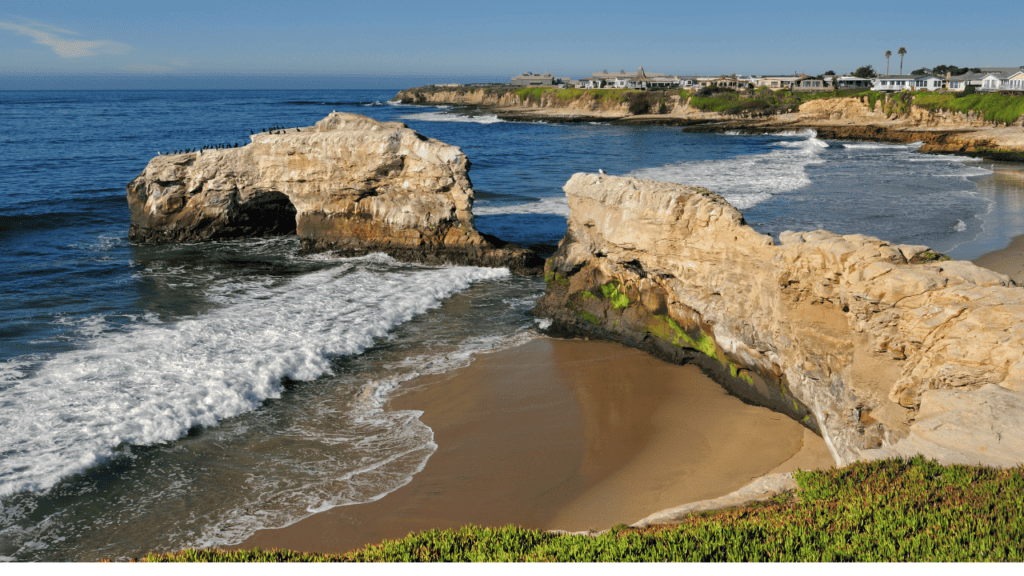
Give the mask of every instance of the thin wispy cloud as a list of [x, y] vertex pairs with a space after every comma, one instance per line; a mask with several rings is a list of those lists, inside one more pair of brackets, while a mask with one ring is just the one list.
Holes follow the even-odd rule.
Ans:
[[127, 44], [108, 40], [81, 40], [68, 37], [77, 35], [77, 33], [33, 22], [26, 25], [0, 21], [0, 28], [31, 37], [35, 43], [49, 47], [60, 57], [70, 59], [78, 58], [100, 54], [118, 54], [126, 52], [131, 49]]

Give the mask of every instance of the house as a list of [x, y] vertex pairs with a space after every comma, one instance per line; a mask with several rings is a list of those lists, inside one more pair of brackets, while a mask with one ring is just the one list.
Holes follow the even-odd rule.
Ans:
[[606, 83], [606, 80], [592, 77], [583, 78], [575, 82], [575, 87], [583, 89], [596, 89], [605, 87]]
[[694, 76], [681, 76], [678, 82], [678, 87], [689, 90], [695, 90], [700, 87], [698, 77]]
[[870, 88], [873, 84], [873, 79], [867, 78], [862, 78], [854, 76], [825, 76], [823, 79], [829, 87], [838, 90], [844, 90], [860, 88]]
[[927, 74], [929, 75], [881, 75], [874, 79], [872, 87], [873, 90], [883, 92], [897, 92], [905, 90], [912, 91], [937, 91], [943, 87], [943, 79], [938, 76]]
[[982, 80], [986, 74], [982, 73], [968, 73], [963, 75], [951, 76], [947, 79], [947, 88], [952, 91], [963, 91], [968, 85], [972, 85], [978, 88], [980, 88]]
[[549, 73], [541, 74], [535, 74], [531, 72], [530, 72], [511, 78], [511, 84], [515, 86], [552, 86], [560, 83], [560, 79], [553, 76]]
[[756, 76], [752, 78], [756, 87], [766, 87], [773, 90], [790, 89], [801, 80], [804, 76], [789, 75], [791, 76], [778, 75], [780, 76]]
[[809, 77], [799, 79], [799, 80], [794, 83], [792, 88], [794, 91], [807, 92], [819, 92], [824, 91], [830, 88], [825, 83], [824, 78]]
[[1024, 91], [1024, 70], [1020, 70], [1008, 76], [999, 87], [1000, 90], [1009, 91], [1018, 91], [1016, 92]]
[[987, 68], [980, 68], [982, 76], [979, 90], [984, 91], [1011, 90], [1020, 90], [1024, 89], [1020, 82], [1021, 73], [1024, 73], [1024, 67], [991, 67]]

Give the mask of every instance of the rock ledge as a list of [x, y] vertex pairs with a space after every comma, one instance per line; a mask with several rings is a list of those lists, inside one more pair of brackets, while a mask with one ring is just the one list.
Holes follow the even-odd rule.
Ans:
[[825, 231], [781, 234], [781, 246], [745, 225], [739, 212], [718, 195], [704, 189], [630, 178], [576, 174], [564, 185], [570, 208], [568, 231], [544, 269], [547, 288], [534, 313], [554, 320], [554, 330], [617, 340], [677, 362], [696, 362], [737, 396], [782, 412], [821, 434], [840, 467], [857, 460], [920, 453], [939, 462], [1011, 466], [1024, 460], [1024, 293], [1009, 278], [966, 262], [950, 261], [922, 246], [895, 245], [862, 235], [840, 235]]
[[531, 251], [481, 234], [475, 229], [472, 211], [474, 192], [468, 176], [469, 162], [459, 148], [422, 136], [399, 122], [381, 122], [355, 114], [332, 113], [314, 126], [256, 134], [245, 147], [158, 156], [126, 187], [131, 216], [130, 241], [150, 243], [185, 242], [297, 233], [306, 251], [332, 250], [347, 256], [379, 251], [410, 261], [508, 267], [518, 273], [539, 274], [543, 261]]

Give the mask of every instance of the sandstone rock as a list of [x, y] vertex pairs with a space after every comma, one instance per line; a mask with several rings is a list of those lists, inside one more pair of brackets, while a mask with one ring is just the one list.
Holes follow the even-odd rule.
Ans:
[[250, 144], [240, 148], [158, 156], [127, 187], [132, 219], [129, 237], [134, 242], [177, 242], [297, 233], [308, 250], [334, 250], [350, 256], [380, 250], [404, 260], [502, 266], [521, 273], [538, 273], [542, 262], [533, 252], [482, 235], [475, 229], [472, 211], [474, 193], [468, 176], [469, 162], [459, 148], [422, 136], [398, 122], [383, 123], [361, 115], [333, 113], [310, 128], [255, 134]]
[[[783, 412], [821, 433], [839, 466], [867, 457], [868, 451], [899, 445], [921, 447], [926, 456], [940, 456], [939, 441], [922, 426], [952, 408], [939, 408], [940, 391], [955, 390], [968, 406], [979, 389], [996, 385], [1019, 402], [1024, 392], [1024, 293], [1006, 277], [965, 262], [951, 262], [921, 246], [900, 246], [862, 235], [839, 235], [825, 231], [780, 234], [780, 245], [743, 224], [742, 216], [719, 196], [704, 189], [629, 178], [575, 174], [565, 186], [570, 209], [568, 232], [544, 270], [548, 288], [534, 313], [555, 319], [555, 330], [612, 338], [676, 361], [694, 361], [739, 396]], [[999, 444], [1000, 461], [1024, 460], [1024, 441]], [[993, 435], [980, 434], [979, 441], [956, 450], [994, 451]], [[1017, 422], [1024, 409], [1008, 399], [998, 406], [1013, 414], [1004, 421]]]

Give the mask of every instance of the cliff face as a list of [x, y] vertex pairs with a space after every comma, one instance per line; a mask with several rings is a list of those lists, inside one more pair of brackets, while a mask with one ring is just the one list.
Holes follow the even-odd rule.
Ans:
[[400, 123], [382, 123], [361, 115], [333, 113], [312, 127], [254, 135], [250, 144], [241, 148], [158, 156], [127, 187], [132, 219], [129, 237], [134, 242], [177, 242], [297, 233], [308, 250], [333, 250], [352, 255], [381, 250], [405, 260], [507, 266], [518, 272], [538, 271], [542, 261], [529, 251], [481, 235], [474, 227], [472, 209], [474, 193], [468, 176], [469, 162], [459, 148], [422, 136]]
[[809, 128], [817, 130], [819, 137], [905, 143], [921, 141], [923, 152], [962, 152], [1004, 160], [1019, 160], [1024, 150], [1024, 117], [1009, 127], [985, 120], [981, 114], [932, 110], [912, 105], [902, 108], [877, 102], [874, 111], [868, 106], [866, 97], [831, 98], [811, 100], [802, 104], [797, 112], [765, 117], [745, 117], [704, 111], [690, 106], [689, 99], [667, 91], [663, 107], [660, 103], [645, 114], [631, 115], [627, 103], [601, 91], [569, 91], [551, 90], [541, 93], [539, 99], [522, 100], [515, 92], [479, 88], [443, 90], [415, 88], [399, 92], [395, 99], [406, 103], [478, 106], [495, 110], [498, 115], [507, 119], [539, 119], [553, 121], [600, 120], [634, 124], [686, 125], [690, 131], [719, 132], [728, 130], [785, 131]]
[[944, 462], [978, 462], [1005, 467], [1024, 460], [1024, 293], [1005, 277], [964, 262], [942, 261], [924, 246], [895, 245], [860, 235], [841, 236], [824, 231], [782, 234], [780, 246], [743, 224], [741, 215], [717, 195], [703, 189], [637, 179], [576, 174], [565, 186], [571, 212], [567, 234], [546, 266], [547, 291], [535, 313], [554, 319], [556, 329], [614, 339], [676, 361], [697, 361], [738, 396], [778, 409], [821, 433], [839, 465], [860, 459], [920, 452]]
[[[594, 92], [586, 92], [571, 98], [559, 97], [559, 93], [555, 91], [542, 92], [539, 99], [522, 99], [514, 92], [499, 91], [487, 92], [483, 89], [469, 90], [438, 90], [426, 91], [412, 89], [399, 92], [394, 99], [403, 103], [477, 106], [506, 109], [547, 109], [556, 110], [569, 114], [585, 114], [597, 113], [624, 116], [628, 114], [628, 102], [615, 99], [603, 99]], [[680, 99], [676, 95], [675, 103]]]

